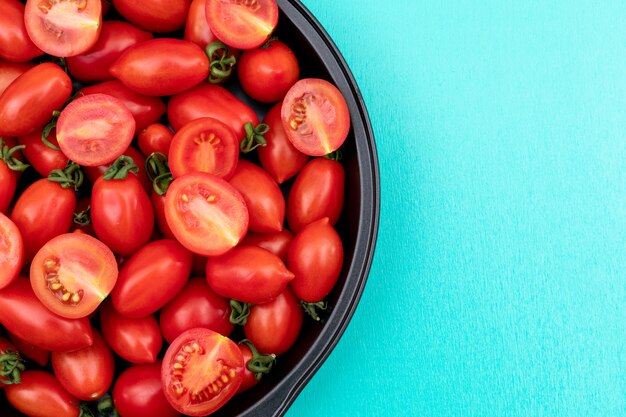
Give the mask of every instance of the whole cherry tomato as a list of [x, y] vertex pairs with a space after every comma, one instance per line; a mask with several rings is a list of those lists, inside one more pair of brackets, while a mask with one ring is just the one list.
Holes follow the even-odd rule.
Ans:
[[[70, 159], [58, 149], [54, 149], [46, 145], [42, 140], [42, 133], [43, 129], [39, 129], [29, 134], [18, 138], [19, 143], [25, 146], [22, 152], [33, 168], [42, 176], [47, 177], [53, 170], [65, 168]], [[58, 147], [58, 142], [56, 136], [56, 129], [52, 128], [49, 132], [47, 139], [53, 145]]]
[[2, 186], [0, 189], [0, 213], [6, 213], [14, 197], [20, 173], [20, 170], [26, 169], [27, 165], [24, 164], [14, 156], [19, 151], [14, 146], [10, 147], [5, 138], [0, 138], [0, 183]]
[[2, 12], [0, 15], [0, 57], [9, 61], [16, 62], [25, 62], [30, 60], [43, 54], [43, 53], [32, 41], [27, 33], [24, 21], [25, 6], [17, 0], [0, 0], [0, 9]]
[[34, 361], [38, 364], [44, 367], [49, 363], [51, 355], [50, 351], [39, 347], [34, 345], [23, 339], [9, 332], [8, 336], [11, 341], [23, 357], [28, 358]]
[[138, 144], [139, 148], [146, 158], [152, 154], [152, 153], [159, 152], [167, 156], [168, 154], [174, 134], [168, 127], [160, 123], [154, 123], [139, 131], [138, 138]]
[[204, 49], [209, 44], [218, 40], [218, 39], [209, 28], [205, 12], [205, 0], [193, 0], [191, 3], [185, 27], [184, 39], [194, 43]]
[[35, 66], [35, 64], [31, 62], [17, 63], [6, 61], [0, 60], [0, 94], [2, 94], [7, 87], [18, 77], [28, 70]]
[[182, 28], [185, 23], [190, 4], [190, 0], [147, 0], [140, 3], [130, 0], [112, 0], [113, 5], [118, 12], [130, 22], [136, 26], [150, 32], [163, 33], [172, 32]]
[[257, 233], [249, 232], [244, 238], [241, 243], [241, 245], [251, 245], [258, 246], [271, 252], [279, 257], [283, 262], [287, 263], [287, 256], [289, 248], [293, 235], [288, 229], [284, 228], [281, 232], [267, 233]]
[[22, 373], [20, 383], [5, 386], [6, 399], [19, 411], [31, 417], [79, 417], [80, 413], [79, 407], [80, 403], [78, 399], [65, 390], [53, 374], [39, 370], [29, 370]]
[[18, 228], [10, 218], [0, 212], [0, 289], [5, 287], [12, 283], [18, 276], [22, 268], [24, 256], [24, 246], [22, 237]]

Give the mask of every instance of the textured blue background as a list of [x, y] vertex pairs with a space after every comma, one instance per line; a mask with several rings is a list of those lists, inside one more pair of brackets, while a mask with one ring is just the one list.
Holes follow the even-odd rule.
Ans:
[[626, 416], [626, 237], [626, 1], [526, 1], [304, 0], [341, 49], [363, 92], [375, 131], [381, 169], [382, 207], [379, 240], [373, 268], [359, 308], [339, 345], [290, 409], [288, 417], [327, 416]]

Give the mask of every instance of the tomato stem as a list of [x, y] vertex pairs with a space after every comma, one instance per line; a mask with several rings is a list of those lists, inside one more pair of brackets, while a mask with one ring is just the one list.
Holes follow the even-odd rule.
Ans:
[[61, 187], [65, 188], [72, 187], [76, 190], [78, 190], [82, 184], [84, 179], [84, 175], [79, 165], [70, 160], [64, 169], [59, 169], [51, 171], [48, 176], [48, 180], [58, 183]]
[[343, 158], [343, 153], [341, 149], [341, 148], [338, 149], [326, 155], [324, 155], [324, 158], [336, 161], [341, 161]]
[[320, 322], [321, 320], [319, 315], [318, 310], [322, 311], [326, 311], [328, 309], [328, 305], [326, 301], [321, 301], [313, 303], [309, 303], [304, 301], [300, 301], [300, 303], [305, 312], [314, 320]]
[[90, 410], [86, 404], [80, 404], [79, 408], [78, 406], [80, 412], [78, 417], [94, 417], [94, 415], [92, 411]]
[[130, 156], [122, 155], [115, 160], [111, 166], [107, 169], [103, 175], [103, 180], [122, 180], [126, 178], [130, 172], [137, 174], [138, 168], [134, 161]]
[[250, 340], [244, 339], [239, 342], [239, 344], [245, 344], [250, 350], [252, 354], [252, 358], [248, 361], [246, 365], [247, 369], [254, 373], [254, 376], [257, 381], [261, 379], [264, 374], [268, 374], [271, 370], [276, 361], [276, 355], [272, 354], [264, 355], [259, 352]]
[[0, 376], [3, 377], [2, 383], [6, 385], [15, 384], [19, 384], [21, 380], [20, 376], [21, 372], [25, 370], [24, 361], [21, 357], [18, 352], [8, 348], [5, 352], [0, 350]]
[[206, 46], [205, 51], [210, 61], [210, 70], [208, 79], [210, 83], [217, 84], [223, 83], [232, 73], [234, 66], [236, 63], [236, 59], [227, 45], [220, 41], [214, 41]]
[[234, 325], [239, 325], [244, 326], [247, 322], [248, 317], [250, 313], [251, 304], [242, 302], [232, 299], [230, 301], [231, 313], [229, 318], [230, 322]]
[[90, 206], [89, 206], [84, 210], [79, 212], [75, 212], [73, 218], [73, 222], [81, 226], [85, 226], [91, 223], [90, 212]]
[[111, 414], [114, 417], [120, 417], [118, 412], [115, 407], [111, 397], [107, 396], [107, 397], [102, 399], [97, 405], [97, 409], [100, 414], [107, 415]]
[[266, 146], [267, 144], [264, 135], [268, 133], [270, 128], [267, 124], [262, 123], [255, 127], [254, 128], [252, 122], [248, 122], [244, 124], [244, 128], [246, 136], [240, 144], [240, 150], [244, 153], [248, 153], [260, 146]]
[[9, 148], [2, 137], [0, 137], [0, 159], [6, 164], [8, 168], [14, 171], [23, 171], [31, 165], [29, 165], [24, 163], [18, 159], [13, 156], [16, 152], [20, 150], [25, 148], [25, 145], [20, 145]]
[[53, 117], [49, 123], [43, 128], [41, 140], [47, 147], [60, 152], [60, 148], [49, 141], [48, 137], [52, 129], [56, 128], [57, 123], [60, 112], [55, 110], [53, 113]]
[[169, 168], [167, 157], [162, 153], [158, 152], [154, 152], [147, 157], [145, 164], [145, 169], [148, 177], [152, 182], [154, 191], [159, 195], [165, 195], [173, 179], [173, 177]]

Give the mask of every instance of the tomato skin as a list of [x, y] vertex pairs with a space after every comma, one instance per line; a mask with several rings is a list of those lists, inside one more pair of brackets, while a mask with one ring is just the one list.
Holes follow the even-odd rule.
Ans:
[[32, 41], [27, 33], [24, 21], [25, 6], [17, 0], [0, 0], [0, 8], [3, 12], [0, 15], [0, 58], [13, 62], [25, 62], [30, 60], [43, 54], [43, 51], [38, 48]]
[[190, 0], [148, 0], [140, 3], [130, 0], [112, 0], [113, 5], [118, 12], [130, 22], [142, 29], [150, 32], [163, 33], [172, 32], [182, 28], [185, 23], [190, 4]]
[[48, 241], [54, 237], [69, 232], [73, 219], [73, 215], [76, 204], [76, 194], [72, 187], [64, 188], [59, 184], [44, 178], [31, 184], [19, 197], [15, 204], [10, 217], [20, 230], [24, 243], [24, 262], [30, 262], [41, 247]]
[[238, 75], [242, 88], [249, 96], [258, 101], [266, 103], [276, 102], [283, 99], [290, 88], [298, 81], [300, 73], [299, 63], [293, 51], [286, 44], [274, 38], [261, 47], [245, 51], [241, 55], [238, 65]]
[[245, 337], [250, 340], [260, 353], [273, 354], [279, 355], [288, 351], [298, 338], [303, 322], [304, 314], [298, 300], [289, 288], [286, 288], [284, 292], [268, 303], [253, 306], [244, 329]]
[[248, 390], [260, 382], [255, 378], [255, 374], [247, 368], [247, 364], [253, 357], [251, 349], [245, 344], [239, 342], [238, 346], [241, 351], [243, 357], [244, 365], [244, 373], [242, 382], [237, 392], [239, 394]]
[[285, 200], [281, 191], [277, 184], [269, 174], [257, 165], [245, 160], [240, 160], [233, 175], [229, 181], [242, 195], [245, 201], [249, 211], [249, 230], [254, 232], [265, 233], [278, 232], [282, 230], [285, 216]]
[[288, 270], [278, 256], [258, 246], [239, 246], [221, 256], [209, 258], [206, 267], [206, 278], [209, 285], [216, 293], [224, 297], [248, 303], [259, 304], [265, 303], [273, 299], [280, 294], [294, 277], [293, 273]]
[[72, 83], [69, 77], [58, 65], [51, 63], [44, 63], [35, 66], [21, 75], [11, 83], [0, 97], [0, 136], [12, 136], [17, 137], [25, 135], [42, 128], [48, 123], [54, 110], [59, 110], [70, 96], [72, 91]]
[[230, 310], [229, 301], [215, 293], [208, 285], [205, 279], [196, 277], [189, 280], [183, 289], [161, 310], [159, 319], [161, 331], [168, 344], [185, 331], [197, 327], [208, 328], [227, 337], [232, 331], [235, 326], [229, 322]]
[[8, 334], [10, 340], [16, 347], [22, 356], [30, 359], [34, 361], [38, 364], [44, 367], [49, 363], [51, 355], [50, 351], [36, 346], [17, 336], [11, 333]]
[[170, 301], [185, 286], [191, 271], [192, 254], [176, 241], [168, 239], [163, 239], [148, 243], [127, 260], [122, 267], [117, 284], [111, 294], [111, 300], [116, 311], [128, 317], [135, 318], [144, 317], [154, 313]]
[[30, 62], [18, 63], [7, 61], [0, 60], [0, 96], [8, 86], [18, 77], [28, 70], [35, 66], [35, 64]]
[[245, 123], [251, 122], [255, 127], [258, 123], [258, 118], [253, 109], [240, 100], [224, 87], [203, 82], [185, 92], [172, 96], [168, 102], [167, 115], [173, 130], [177, 131], [193, 120], [203, 117], [211, 117], [221, 121], [233, 130], [240, 141], [246, 136], [244, 128]]
[[74, 319], [67, 319], [54, 314], [43, 305], [34, 294], [28, 278], [20, 277], [7, 287], [0, 290], [0, 321], [9, 332], [40, 348], [51, 351], [71, 351], [90, 346], [93, 342], [91, 327], [88, 318]]
[[205, 12], [205, 0], [192, 0], [186, 22], [184, 34], [184, 39], [194, 43], [204, 49], [208, 44], [218, 40], [218, 39], [209, 28]]
[[159, 38], [142, 42], [126, 49], [110, 68], [110, 73], [131, 89], [141, 94], [153, 96], [167, 96], [180, 93], [198, 84], [208, 77], [209, 65], [208, 57], [202, 49], [193, 43], [183, 40], [171, 38]]
[[109, 68], [115, 61], [122, 54], [124, 50], [133, 45], [154, 38], [151, 33], [140, 29], [130, 23], [122, 21], [104, 21], [99, 38], [93, 47], [83, 54], [67, 58], [66, 63], [70, 74], [76, 79], [85, 82], [93, 83], [113, 79], [109, 72]]
[[169, 151], [174, 134], [168, 127], [160, 123], [154, 123], [139, 132], [138, 137], [138, 146], [142, 153], [147, 157], [156, 152], [159, 152], [167, 156]]
[[157, 227], [160, 232], [164, 238], [171, 239], [176, 239], [167, 222], [165, 212], [165, 195], [160, 195], [153, 190], [151, 192], [151, 200], [153, 205]]
[[10, 404], [14, 406], [17, 410], [31, 417], [78, 417], [80, 411], [78, 407], [79, 403], [78, 399], [66, 391], [55, 377], [55, 376], [45, 371], [35, 370], [28, 370], [22, 373], [20, 384], [7, 385], [5, 388], [6, 397]]
[[[62, 152], [49, 147], [41, 141], [43, 129], [38, 129], [32, 133], [18, 138], [20, 145], [25, 145], [25, 148], [21, 150], [31, 166], [42, 176], [47, 177], [52, 170], [65, 168], [70, 159]], [[58, 142], [56, 136], [56, 129], [53, 128], [46, 139], [58, 148]]]
[[323, 158], [315, 158], [308, 162], [295, 179], [287, 200], [287, 221], [291, 230], [296, 233], [306, 225], [327, 216], [333, 226], [336, 223], [343, 209], [345, 184], [345, 170], [339, 162]]
[[98, 238], [116, 253], [123, 256], [131, 255], [141, 248], [150, 240], [154, 225], [154, 214], [150, 199], [136, 175], [129, 173], [125, 179], [115, 180], [106, 180], [102, 177], [98, 178], [92, 186], [91, 216], [94, 229]]
[[0, 182], [3, 186], [0, 189], [0, 213], [6, 213], [14, 197], [18, 182], [19, 176], [18, 172], [13, 170], [8, 167], [4, 161], [0, 160]]
[[297, 150], [291, 143], [288, 138], [282, 125], [281, 116], [281, 109], [282, 103], [280, 102], [272, 107], [264, 117], [263, 123], [269, 126], [269, 131], [265, 134], [266, 146], [262, 146], [257, 149], [258, 158], [261, 165], [274, 179], [279, 185], [295, 176], [302, 169], [309, 159], [309, 156]]
[[24, 261], [24, 245], [21, 234], [18, 228], [12, 220], [4, 214], [0, 213], [0, 289], [9, 285], [18, 277]]
[[51, 356], [51, 362], [54, 373], [61, 385], [71, 394], [81, 400], [92, 401], [99, 399], [107, 392], [113, 380], [114, 368], [114, 359], [113, 354], [103, 338], [98, 332], [93, 330], [93, 345], [83, 349], [71, 352], [53, 352]]
[[[145, 168], [145, 163], [146, 159], [142, 153], [133, 146], [129, 146], [124, 152], [123, 155], [130, 157], [138, 168], [138, 172], [135, 174], [145, 191], [148, 193], [152, 190], [152, 184], [147, 175]], [[102, 176], [111, 165], [111, 163], [94, 167], [88, 167], [84, 166], [83, 170], [89, 181], [93, 184]]]
[[287, 256], [289, 248], [293, 235], [288, 229], [284, 228], [281, 232], [265, 233], [255, 233], [249, 232], [244, 238], [241, 243], [241, 245], [252, 245], [260, 247], [269, 251], [278, 256], [283, 262], [287, 263]]

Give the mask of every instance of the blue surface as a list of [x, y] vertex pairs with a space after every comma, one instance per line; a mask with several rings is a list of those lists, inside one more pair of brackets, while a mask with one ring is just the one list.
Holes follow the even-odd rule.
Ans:
[[288, 412], [288, 417], [327, 416], [626, 416], [626, 50], [626, 3], [622, 1], [397, 1], [343, 0], [338, 2], [303, 0], [337, 43], [357, 79], [369, 109], [376, 136], [381, 170], [382, 206], [379, 240], [373, 268], [359, 308], [340, 343]]

